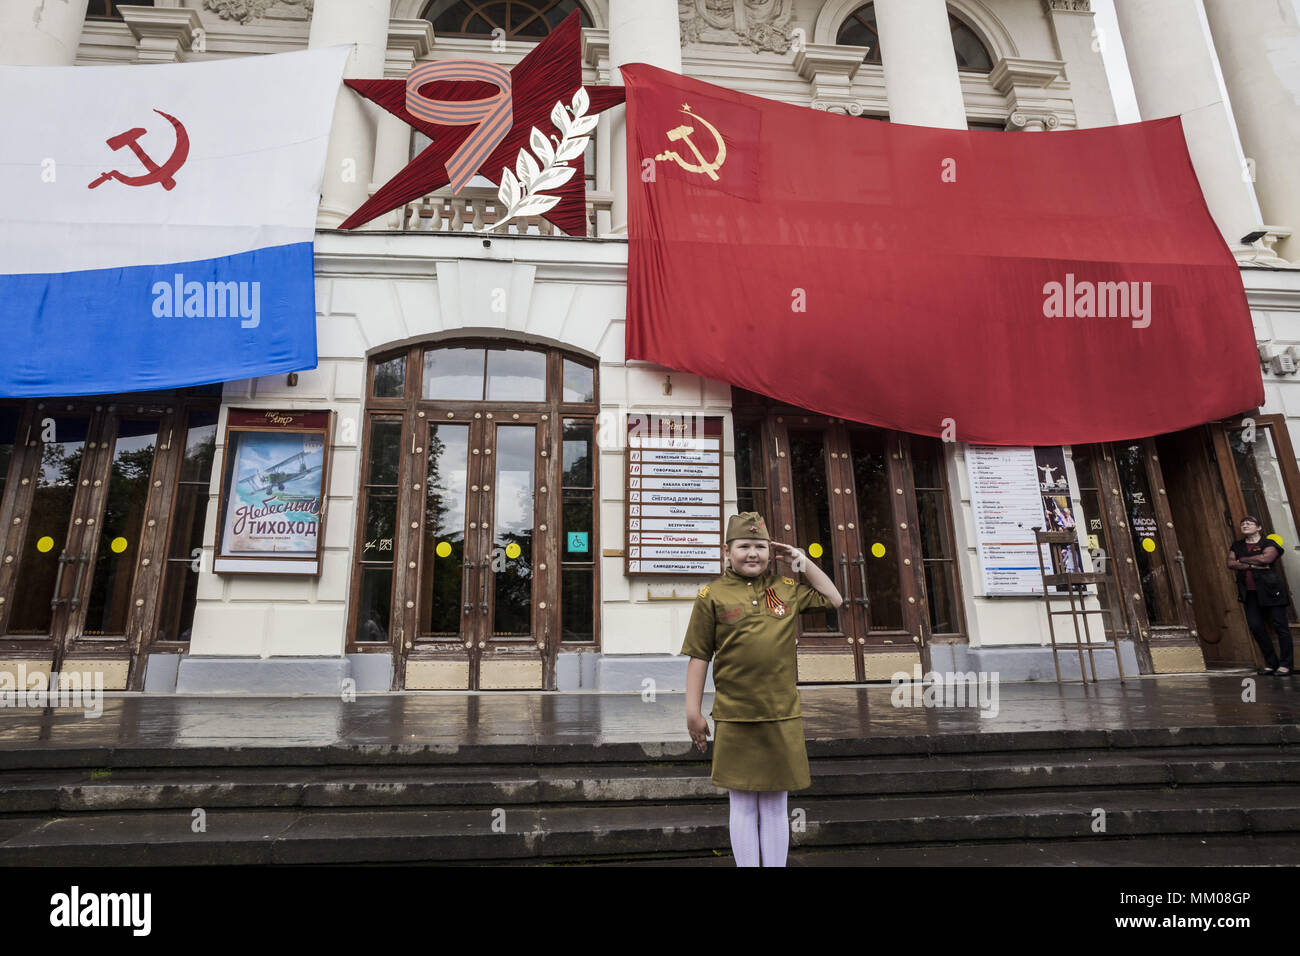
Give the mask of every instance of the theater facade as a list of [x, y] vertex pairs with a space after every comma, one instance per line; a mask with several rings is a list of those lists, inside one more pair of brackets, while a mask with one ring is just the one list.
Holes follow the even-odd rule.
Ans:
[[[1293, 153], [1251, 89], [1256, 48], [1271, 26], [1199, 1], [1121, 10], [1119, 22], [1143, 119], [1201, 110], [1185, 132], [1208, 207], [1238, 261], [1252, 316], [1266, 402], [1179, 432], [1103, 444], [1003, 449], [885, 429], [809, 411], [724, 382], [625, 357], [628, 263], [626, 158], [621, 109], [604, 112], [586, 153], [586, 235], [565, 235], [537, 215], [484, 233], [502, 212], [494, 186], [425, 194], [355, 230], [338, 226], [424, 147], [428, 139], [344, 90], [339, 97], [315, 242], [316, 368], [166, 391], [0, 400], [0, 668], [101, 671], [107, 688], [158, 693], [460, 691], [685, 688], [681, 643], [697, 588], [721, 570], [720, 531], [733, 511], [759, 510], [776, 538], [804, 547], [847, 598], [839, 611], [802, 617], [798, 667], [802, 683], [886, 681], [901, 670], [997, 671], [1004, 680], [1054, 679], [1037, 567], [1007, 545], [1007, 528], [1032, 522], [1078, 533], [1080, 565], [1115, 574], [1104, 629], [1121, 640], [1125, 674], [1198, 673], [1260, 664], [1223, 559], [1242, 513], [1257, 514], [1290, 556], [1300, 551], [1296, 360], [1300, 344], [1300, 249], [1288, 226], [1300, 220], [1300, 195], [1279, 169]], [[172, 63], [356, 42], [346, 76], [401, 78], [417, 63], [470, 57], [514, 66], [568, 14], [581, 16], [584, 83], [607, 85], [620, 63], [643, 62], [772, 99], [844, 114], [845, 121], [997, 129], [1006, 137], [1115, 124], [1115, 106], [1087, 0], [908, 0], [929, 13], [902, 17], [884, 1], [802, 0], [769, 6], [558, 0], [508, 4], [399, 0], [123, 5], [93, 0], [66, 22], [49, 21], [23, 54], [49, 64]], [[1087, 395], [1022, 395], [1029, 415], [1038, 403], [1085, 402]], [[282, 543], [251, 559], [241, 545], [261, 534]], [[1196, 99], [1222, 81], [1232, 112]], [[1284, 572], [1300, 622], [1300, 563]], [[1097, 655], [1104, 676], [1115, 675], [1113, 656]], [[33, 19], [22, 0], [15, 31]], [[327, 172], [351, 159], [354, 177]], [[1254, 177], [1235, 173], [1250, 156]]]

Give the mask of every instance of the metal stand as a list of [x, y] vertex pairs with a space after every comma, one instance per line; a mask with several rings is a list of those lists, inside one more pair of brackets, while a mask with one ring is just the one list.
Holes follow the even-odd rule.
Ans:
[[[1115, 630], [1113, 638], [1099, 643], [1092, 643], [1088, 620], [1089, 615], [1107, 615], [1120, 606], [1117, 584], [1109, 574], [1076, 572], [1050, 573], [1044, 564], [1042, 545], [1049, 545], [1054, 556], [1060, 553], [1055, 549], [1077, 544], [1076, 535], [1072, 532], [1047, 532], [1036, 526], [1034, 530], [1049, 626], [1049, 630], [1057, 682], [1062, 682], [1053, 616], [1070, 614], [1074, 627], [1075, 641], [1079, 659], [1082, 683], [1088, 682], [1083, 653], [1086, 646], [1094, 684], [1098, 681], [1093, 650], [1114, 650], [1121, 684], [1125, 682], [1119, 639], [1120, 630]], [[1109, 608], [1087, 609], [1086, 604], [1086, 587], [1092, 583], [1109, 589], [1114, 599]], [[1070, 610], [1052, 610], [1053, 589], [1057, 587], [1066, 587]], [[1084, 624], [1080, 635], [1080, 620]]]

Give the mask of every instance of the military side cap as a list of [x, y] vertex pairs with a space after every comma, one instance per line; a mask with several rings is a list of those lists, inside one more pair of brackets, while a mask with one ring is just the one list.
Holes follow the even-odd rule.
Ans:
[[732, 516], [728, 523], [726, 537], [728, 543], [734, 539], [758, 539], [771, 540], [763, 517], [756, 512], [744, 512]]

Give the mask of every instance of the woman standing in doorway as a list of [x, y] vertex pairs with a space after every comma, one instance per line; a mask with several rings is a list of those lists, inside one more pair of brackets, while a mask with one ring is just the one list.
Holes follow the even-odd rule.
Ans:
[[[689, 656], [686, 701], [687, 728], [698, 749], [705, 751], [710, 728], [700, 709], [708, 662], [713, 659], [715, 736], [711, 781], [729, 791], [731, 843], [737, 866], [785, 866], [789, 843], [788, 792], [811, 786], [796, 679], [796, 616], [801, 613], [838, 608], [844, 603], [832, 580], [797, 548], [770, 539], [764, 520], [754, 511], [732, 516], [726, 531], [728, 570], [699, 590], [681, 653]], [[808, 584], [769, 571], [773, 553], [790, 559], [794, 570], [805, 574]]]
[[[1262, 526], [1254, 515], [1245, 515], [1239, 526], [1244, 537], [1234, 542], [1228, 553], [1228, 567], [1236, 571], [1239, 601], [1243, 603], [1249, 628], [1265, 659], [1266, 665], [1259, 673], [1286, 676], [1293, 672], [1293, 648], [1286, 608], [1291, 602], [1280, 573], [1281, 547], [1262, 535]], [[1266, 619], [1271, 622], [1281, 652], [1280, 657], [1274, 652], [1272, 640], [1266, 628]]]

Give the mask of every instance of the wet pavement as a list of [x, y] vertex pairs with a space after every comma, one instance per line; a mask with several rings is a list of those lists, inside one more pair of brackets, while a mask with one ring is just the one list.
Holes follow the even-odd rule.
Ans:
[[[507, 692], [408, 692], [358, 696], [354, 702], [322, 697], [231, 697], [104, 693], [101, 715], [87, 718], [79, 708], [0, 707], [0, 752], [71, 748], [148, 749], [223, 747], [448, 747], [490, 745], [669, 743], [677, 753], [687, 740], [683, 694], [660, 694], [652, 701], [635, 694]], [[1300, 678], [1260, 677], [1244, 672], [1152, 677], [1093, 684], [1005, 683], [970, 706], [924, 706], [923, 696], [897, 707], [890, 685], [801, 686], [805, 734], [814, 755], [814, 741], [936, 736], [1217, 727], [1300, 727]], [[705, 695], [704, 710], [708, 714], [713, 695]]]

